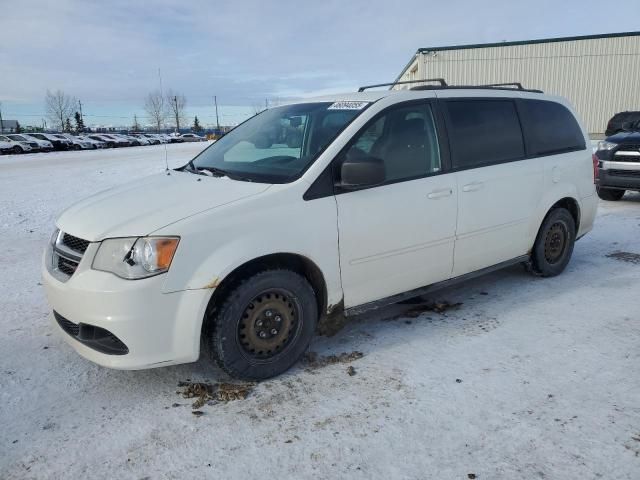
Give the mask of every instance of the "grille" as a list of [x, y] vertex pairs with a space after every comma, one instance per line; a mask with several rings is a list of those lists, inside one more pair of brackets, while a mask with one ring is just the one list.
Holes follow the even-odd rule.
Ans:
[[60, 271], [69, 276], [73, 275], [78, 267], [78, 263], [76, 262], [59, 256], [57, 262], [57, 267]]
[[640, 151], [640, 144], [623, 144], [618, 147], [617, 151], [633, 151], [637, 152]]
[[79, 333], [79, 329], [80, 329], [79, 325], [72, 322], [63, 317], [54, 311], [54, 316], [57, 322], [64, 331], [70, 335], [77, 337]]
[[80, 253], [85, 253], [86, 250], [90, 242], [86, 240], [78, 238], [69, 234], [65, 233], [62, 240], [63, 244], [73, 250]]
[[608, 169], [608, 174], [614, 176], [635, 177], [636, 177], [640, 178], [640, 170], [624, 170], [610, 169], [609, 171]]

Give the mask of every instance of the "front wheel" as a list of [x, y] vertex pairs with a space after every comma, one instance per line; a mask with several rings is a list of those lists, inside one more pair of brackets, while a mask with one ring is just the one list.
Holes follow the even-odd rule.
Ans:
[[564, 270], [570, 259], [573, 251], [575, 241], [576, 229], [575, 222], [569, 211], [563, 208], [555, 208], [548, 213], [539, 230], [532, 252], [531, 261], [531, 268], [534, 273], [544, 277], [551, 277], [559, 274]]
[[15, 154], [18, 154], [23, 153], [23, 150], [17, 145], [12, 148], [12, 152]]
[[290, 270], [279, 269], [260, 272], [239, 282], [214, 310], [208, 319], [211, 331], [205, 337], [211, 357], [226, 372], [233, 377], [248, 380], [263, 380], [283, 373], [299, 360], [307, 348], [314, 334], [318, 318], [318, 311], [314, 290], [304, 277]]
[[597, 193], [599, 197], [604, 200], [611, 201], [619, 201], [625, 195], [625, 190], [611, 189], [599, 187], [597, 189]]

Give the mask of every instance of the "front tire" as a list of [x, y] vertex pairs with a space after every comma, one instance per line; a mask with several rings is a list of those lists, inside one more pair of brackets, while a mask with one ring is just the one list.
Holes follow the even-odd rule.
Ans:
[[290, 270], [279, 269], [260, 272], [239, 282], [226, 296], [210, 315], [208, 320], [211, 327], [205, 338], [210, 356], [223, 370], [233, 377], [246, 380], [263, 380], [283, 373], [296, 363], [306, 350], [315, 332], [318, 319], [318, 312], [315, 293], [308, 281], [302, 276]]
[[563, 208], [555, 208], [550, 211], [540, 227], [532, 252], [531, 263], [531, 270], [536, 274], [545, 277], [555, 276], [559, 274], [564, 270], [570, 259], [573, 251], [575, 241], [576, 231], [575, 221], [569, 211]]
[[15, 154], [19, 154], [23, 153], [23, 151], [21, 147], [16, 145], [12, 148], [12, 152]]
[[611, 189], [599, 187], [597, 189], [597, 193], [599, 197], [604, 200], [611, 201], [617, 201], [621, 200], [625, 193], [625, 190]]

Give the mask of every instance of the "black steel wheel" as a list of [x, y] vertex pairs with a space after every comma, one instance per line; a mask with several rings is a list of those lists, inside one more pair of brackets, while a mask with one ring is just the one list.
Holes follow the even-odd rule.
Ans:
[[540, 228], [534, 245], [532, 250], [531, 263], [531, 269], [534, 273], [546, 277], [558, 275], [564, 270], [570, 259], [573, 251], [575, 239], [576, 231], [575, 221], [569, 211], [563, 208], [554, 208], [547, 215]]
[[206, 320], [207, 326], [204, 339], [213, 360], [232, 377], [250, 380], [259, 380], [269, 378], [284, 372], [297, 362], [307, 348], [315, 332], [318, 316], [316, 297], [313, 288], [303, 276], [290, 270], [279, 269], [262, 271], [240, 281], [215, 306]]
[[288, 347], [296, 337], [301, 324], [297, 321], [300, 315], [300, 307], [293, 293], [280, 289], [269, 289], [256, 296], [247, 306], [238, 325], [237, 339], [244, 351], [250, 358], [261, 359], [269, 359], [286, 351]]

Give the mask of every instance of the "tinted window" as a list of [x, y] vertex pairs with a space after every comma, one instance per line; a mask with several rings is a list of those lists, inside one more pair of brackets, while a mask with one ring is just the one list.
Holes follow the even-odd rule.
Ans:
[[390, 182], [415, 178], [439, 171], [441, 167], [438, 141], [434, 119], [430, 106], [426, 104], [418, 104], [388, 110], [376, 119], [363, 131], [356, 136], [352, 145], [347, 152], [348, 156], [368, 155], [382, 159], [385, 165], [386, 181]]
[[466, 168], [500, 162], [522, 159], [525, 155], [523, 138], [515, 105], [512, 100], [455, 100], [446, 102], [450, 128], [449, 132], [452, 152], [452, 159], [454, 168]]
[[521, 104], [522, 118], [527, 140], [529, 155], [540, 155], [585, 149], [585, 141], [581, 130], [575, 118], [567, 108], [556, 102], [536, 100], [523, 100]]

